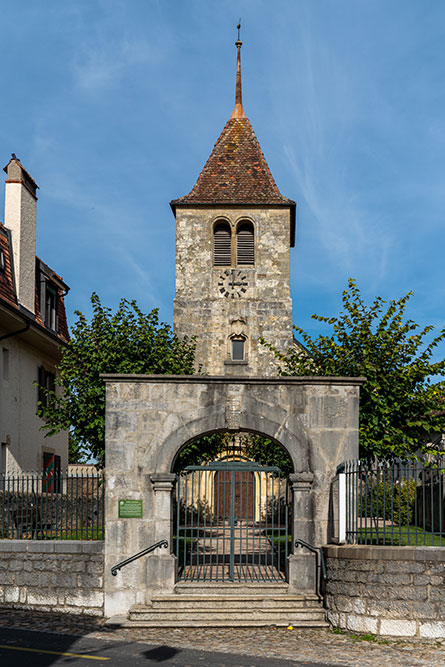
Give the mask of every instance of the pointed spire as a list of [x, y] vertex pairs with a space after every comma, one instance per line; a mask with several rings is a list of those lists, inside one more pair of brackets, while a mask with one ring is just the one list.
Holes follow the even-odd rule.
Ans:
[[241, 25], [239, 21], [237, 26], [238, 32], [238, 38], [234, 45], [237, 47], [237, 60], [236, 83], [236, 87], [235, 106], [233, 110], [232, 114], [230, 118], [235, 119], [246, 118], [246, 116], [242, 104], [242, 96], [241, 73], [241, 55], [240, 55], [242, 43], [240, 40], [240, 29]]
[[238, 27], [238, 38], [235, 44], [237, 48], [237, 69], [235, 106], [231, 115], [216, 143], [193, 188], [187, 195], [171, 201], [170, 205], [176, 216], [176, 206], [231, 206], [235, 205], [252, 206], [278, 206], [290, 209], [291, 229], [291, 245], [294, 246], [295, 230], [295, 202], [281, 194], [274, 180], [252, 127], [244, 111], [242, 104], [241, 73], [241, 62], [240, 51], [242, 44], [239, 37], [240, 22]]

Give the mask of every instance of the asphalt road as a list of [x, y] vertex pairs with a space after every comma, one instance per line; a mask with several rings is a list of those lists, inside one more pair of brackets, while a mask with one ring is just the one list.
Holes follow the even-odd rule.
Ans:
[[289, 667], [293, 665], [304, 665], [308, 667], [336, 667], [331, 663], [296, 662], [285, 660], [224, 653], [175, 648], [167, 645], [156, 646], [138, 642], [126, 642], [117, 640], [107, 641], [85, 637], [4, 628], [0, 628], [0, 667], [45, 667], [51, 665], [69, 665], [75, 667], [94, 667], [94, 665], [112, 667], [138, 667], [154, 665], [169, 667], [193, 667], [197, 666], [222, 667]]

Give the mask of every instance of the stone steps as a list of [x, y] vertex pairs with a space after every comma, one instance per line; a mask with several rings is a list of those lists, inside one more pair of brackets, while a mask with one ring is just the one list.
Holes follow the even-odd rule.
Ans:
[[[284, 582], [269, 582], [265, 583], [259, 582], [245, 582], [241, 583], [235, 582], [178, 582], [175, 586], [175, 593], [182, 595], [204, 595], [208, 596], [217, 595], [225, 596], [230, 595], [255, 595], [259, 596], [280, 595], [286, 595], [289, 587], [288, 583]], [[310, 597], [310, 592], [307, 597]]]
[[[222, 620], [216, 620], [210, 619], [199, 621], [192, 620], [182, 621], [184, 620], [176, 621], [164, 620], [158, 619], [150, 621], [141, 621], [127, 620], [117, 623], [111, 622], [107, 624], [114, 627], [118, 626], [124, 628], [148, 628], [173, 627], [177, 628], [184, 627], [209, 627], [213, 628], [218, 627], [254, 627], [288, 627], [289, 621], [284, 622], [278, 621], [272, 616], [271, 618], [258, 620], [250, 619], [246, 621], [239, 621], [234, 622], [230, 619]], [[320, 628], [325, 628], [329, 627], [328, 623], [324, 620], [319, 621], [313, 620], [306, 621], [300, 620], [291, 624], [295, 627]]]
[[[314, 609], [319, 607], [318, 600], [315, 596], [309, 599], [304, 596], [250, 595], [226, 595], [222, 596], [184, 595], [173, 595], [171, 596], [154, 596], [150, 604], [142, 606], [145, 609], [166, 609], [170, 607], [176, 609], [182, 609], [186, 610], [192, 608], [212, 609], [214, 610], [221, 609], [226, 610], [229, 604], [232, 610], [237, 609], [245, 609], [247, 605], [253, 605], [257, 606], [261, 609]], [[132, 610], [138, 610], [140, 606], [134, 606]]]
[[198, 593], [191, 595], [181, 594], [154, 596], [149, 605], [136, 605], [131, 608], [128, 620], [120, 622], [120, 626], [129, 627], [225, 627], [286, 626], [290, 624], [296, 627], [327, 627], [324, 609], [316, 596], [311, 594], [289, 595], [249, 595], [245, 594], [203, 595]]

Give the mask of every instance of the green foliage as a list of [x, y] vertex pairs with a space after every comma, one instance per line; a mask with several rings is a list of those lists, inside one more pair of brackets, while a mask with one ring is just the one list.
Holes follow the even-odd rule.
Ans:
[[187, 444], [178, 454], [175, 464], [175, 470], [179, 471], [190, 465], [201, 465], [214, 460], [229, 446], [232, 436], [227, 433], [214, 433], [214, 434], [203, 436]]
[[414, 480], [401, 479], [397, 484], [390, 480], [382, 479], [365, 488], [363, 484], [360, 493], [358, 510], [360, 515], [364, 517], [369, 516], [378, 517], [392, 522], [396, 525], [407, 526], [414, 524], [415, 508], [415, 494], [416, 484]]
[[373, 525], [366, 528], [359, 528], [357, 532], [357, 544], [403, 546], [445, 546], [445, 540], [440, 534], [424, 531], [422, 527], [410, 526], [401, 526], [400, 531], [397, 523], [395, 526], [377, 527]]
[[143, 314], [135, 302], [122, 299], [116, 313], [101, 305], [98, 295], [93, 293], [91, 300], [93, 312], [90, 323], [80, 311], [75, 311], [78, 318], [73, 328], [70, 342], [63, 348], [56, 383], [60, 388], [60, 393], [46, 391], [48, 406], [40, 402], [37, 414], [45, 420], [43, 428], [50, 436], [62, 430], [69, 430], [71, 441], [70, 448], [77, 460], [84, 455], [93, 456], [103, 465], [104, 459], [105, 421], [105, 383], [100, 377], [101, 373], [164, 374], [193, 374], [195, 344], [193, 340], [180, 340], [172, 331], [169, 325], [159, 322], [158, 312], [155, 308], [150, 314]]
[[285, 477], [294, 471], [292, 461], [287, 451], [279, 444], [267, 437], [250, 434], [246, 437], [245, 448], [245, 453], [247, 457], [264, 465], [277, 466]]
[[314, 338], [299, 327], [294, 327], [306, 349], [295, 347], [286, 354], [281, 354], [269, 343], [262, 341], [278, 357], [281, 375], [301, 375], [367, 377], [360, 394], [360, 456], [402, 457], [414, 453], [426, 443], [432, 432], [445, 432], [445, 416], [437, 413], [443, 411], [444, 381], [433, 383], [432, 376], [445, 376], [445, 360], [433, 362], [433, 355], [437, 347], [445, 338], [445, 327], [427, 345], [425, 341], [433, 329], [432, 325], [421, 328], [411, 319], [404, 319], [406, 307], [412, 292], [388, 304], [378, 296], [371, 305], [366, 305], [354, 280], [350, 279], [348, 287], [343, 293], [343, 311], [336, 317], [311, 316], [315, 321], [332, 326], [332, 333]]
[[[280, 445], [269, 438], [248, 433], [244, 433], [237, 437], [237, 445], [240, 449], [240, 453], [248, 459], [266, 465], [271, 465], [279, 467], [285, 477], [294, 470], [292, 462], [286, 450]], [[215, 460], [223, 454], [233, 451], [233, 434], [222, 432], [201, 437], [187, 444], [180, 452], [175, 463], [175, 470], [179, 471], [189, 465], [199, 465]]]
[[69, 434], [68, 457], [68, 462], [71, 464], [78, 464], [85, 463], [87, 459], [86, 458], [86, 454], [81, 446], [78, 441], [74, 441], [71, 433]]

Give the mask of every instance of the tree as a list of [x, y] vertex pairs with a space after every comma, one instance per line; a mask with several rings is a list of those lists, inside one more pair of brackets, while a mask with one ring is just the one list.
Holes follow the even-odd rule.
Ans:
[[148, 314], [143, 314], [135, 302], [122, 299], [116, 313], [101, 305], [98, 295], [93, 293], [91, 300], [93, 312], [91, 322], [79, 311], [75, 311], [78, 318], [73, 328], [70, 342], [63, 348], [56, 381], [59, 388], [58, 392], [42, 389], [47, 397], [46, 405], [39, 403], [37, 414], [46, 421], [42, 428], [51, 436], [63, 430], [70, 430], [70, 449], [79, 461], [79, 453], [96, 458], [103, 465], [105, 434], [105, 383], [100, 377], [101, 373], [193, 374], [195, 345], [194, 340], [180, 340], [172, 331], [168, 324], [160, 323], [157, 308]]
[[391, 300], [388, 305], [381, 297], [376, 297], [371, 305], [366, 305], [354, 280], [350, 279], [348, 287], [343, 293], [343, 311], [336, 317], [311, 316], [314, 320], [332, 326], [332, 334], [313, 337], [299, 327], [294, 327], [305, 347], [296, 347], [281, 355], [272, 345], [265, 343], [280, 361], [280, 375], [355, 376], [366, 376], [360, 395], [360, 454], [366, 457], [408, 456], [425, 447], [432, 432], [445, 432], [445, 416], [443, 401], [445, 386], [444, 380], [434, 381], [445, 375], [445, 360], [432, 361], [435, 350], [445, 337], [445, 327], [428, 344], [426, 340], [434, 327], [429, 325], [422, 329], [411, 319], [404, 319], [406, 308], [412, 292], [397, 300]]
[[179, 471], [190, 465], [201, 465], [218, 459], [224, 454], [241, 454], [251, 460], [264, 465], [278, 466], [285, 477], [293, 471], [292, 461], [286, 450], [280, 445], [269, 438], [248, 432], [235, 433], [225, 432], [219, 432], [203, 436], [187, 444], [180, 452], [175, 463], [175, 470]]

